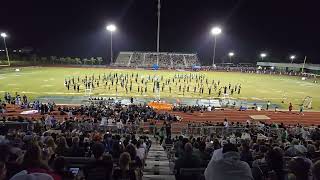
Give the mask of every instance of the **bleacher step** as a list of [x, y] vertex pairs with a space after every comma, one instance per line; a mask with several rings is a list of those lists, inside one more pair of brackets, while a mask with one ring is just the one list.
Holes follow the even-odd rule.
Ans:
[[143, 180], [175, 180], [175, 176], [171, 175], [144, 175], [143, 178]]

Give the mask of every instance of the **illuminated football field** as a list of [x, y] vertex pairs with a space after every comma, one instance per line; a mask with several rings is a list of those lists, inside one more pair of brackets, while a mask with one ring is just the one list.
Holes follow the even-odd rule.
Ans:
[[[230, 82], [232, 87], [241, 85], [241, 93], [235, 92], [228, 97], [251, 101], [271, 101], [272, 103], [279, 104], [285, 107], [291, 101], [296, 110], [306, 96], [312, 97], [312, 102], [313, 110], [320, 110], [320, 84], [315, 84], [312, 80], [302, 81], [300, 77], [294, 77], [274, 75], [251, 74], [230, 72], [187, 72], [169, 71], [161, 70], [157, 71], [147, 70], [121, 69], [89, 68], [75, 68], [53, 67], [25, 67], [16, 72], [14, 68], [10, 68], [0, 69], [0, 88], [1, 100], [5, 92], [25, 94], [33, 99], [43, 96], [84, 96], [86, 87], [80, 83], [80, 91], [78, 92], [73, 90], [73, 86], [70, 86], [70, 91], [64, 86], [64, 80], [74, 77], [77, 82], [78, 75], [81, 81], [86, 75], [89, 77], [95, 76], [96, 80], [100, 74], [100, 86], [91, 91], [93, 96], [115, 97], [113, 96], [123, 97], [154, 98], [156, 94], [152, 91], [154, 83], [150, 80], [146, 85], [143, 85], [143, 92], [139, 89], [138, 93], [138, 86], [141, 87], [141, 80], [149, 77], [159, 79], [160, 81], [160, 94], [162, 98], [169, 98], [178, 99], [189, 98], [200, 99], [217, 98], [221, 87], [228, 86]], [[134, 73], [134, 78], [138, 73], [138, 82], [136, 83], [133, 77], [132, 90], [128, 90], [129, 85], [127, 85], [127, 91], [119, 85], [117, 87], [117, 93], [115, 83], [112, 87], [110, 80], [107, 86], [102, 81], [103, 74], [107, 75], [111, 73], [118, 73], [118, 75], [123, 75], [127, 74], [130, 78]], [[185, 75], [203, 75], [208, 81], [208, 85], [203, 81], [204, 92], [199, 94], [199, 86], [200, 82], [196, 83], [194, 78], [191, 82], [185, 82], [182, 78], [179, 83], [177, 79], [173, 84], [172, 79], [176, 74]], [[216, 82], [221, 81], [215, 92], [212, 83], [212, 79]], [[161, 86], [168, 78], [172, 81], [162, 90]], [[209, 87], [212, 86], [211, 94], [209, 95]], [[168, 87], [171, 86], [171, 94]], [[194, 90], [195, 85], [197, 89], [195, 93]], [[147, 91], [145, 93], [145, 87], [147, 87]], [[185, 87], [185, 91], [183, 93], [183, 87]], [[186, 90], [189, 85], [189, 91]], [[181, 85], [181, 90], [178, 89]]]

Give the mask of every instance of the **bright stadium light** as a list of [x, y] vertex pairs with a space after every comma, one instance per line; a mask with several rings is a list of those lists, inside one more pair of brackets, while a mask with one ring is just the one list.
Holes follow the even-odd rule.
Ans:
[[222, 29], [219, 27], [214, 27], [211, 29], [211, 33], [214, 37], [214, 49], [212, 62], [212, 66], [214, 66], [215, 62], [215, 58], [216, 46], [216, 39], [218, 35], [222, 33]]
[[117, 31], [116, 30], [116, 26], [113, 24], [111, 24], [107, 26], [106, 29], [111, 32]]
[[1, 33], [1, 37], [6, 38], [7, 36], [7, 34], [5, 33]]
[[296, 57], [295, 55], [291, 55], [290, 57], [291, 61], [292, 64], [293, 62]]
[[7, 36], [7, 34], [3, 32], [3, 33], [0, 34], [3, 39], [6, 53], [8, 64], [8, 66], [10, 66], [10, 62], [8, 50], [6, 44], [6, 40], [5, 40]]
[[114, 30], [115, 32], [117, 28], [116, 27], [114, 24], [111, 24], [106, 26], [107, 31], [111, 32], [110, 33], [110, 45], [111, 43], [110, 48], [110, 55], [111, 53], [110, 60], [110, 65], [113, 61], [113, 48], [112, 37]]
[[261, 53], [260, 55], [262, 62], [263, 60], [267, 55], [266, 53], [265, 53]]
[[234, 52], [229, 52], [228, 54], [230, 62], [231, 64], [232, 58], [234, 56]]
[[213, 27], [211, 31], [212, 35], [216, 36], [217, 35], [221, 34], [222, 30], [220, 27]]

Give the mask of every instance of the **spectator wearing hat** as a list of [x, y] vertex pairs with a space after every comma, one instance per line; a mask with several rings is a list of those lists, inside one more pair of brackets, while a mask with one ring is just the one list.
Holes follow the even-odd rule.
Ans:
[[245, 162], [240, 160], [240, 155], [236, 146], [230, 143], [224, 145], [223, 150], [223, 158], [217, 161], [213, 161], [213, 162], [209, 164], [205, 171], [204, 175], [206, 180], [224, 180], [228, 179], [237, 180], [253, 180], [252, 174], [249, 165]]

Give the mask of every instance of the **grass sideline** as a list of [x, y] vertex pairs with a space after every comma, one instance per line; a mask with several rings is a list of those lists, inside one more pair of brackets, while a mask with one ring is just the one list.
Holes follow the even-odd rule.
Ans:
[[[89, 76], [93, 74], [97, 77], [99, 75], [107, 74], [111, 72], [126, 73], [138, 73], [143, 76], [154, 75], [165, 78], [172, 77], [176, 74], [188, 74], [193, 73], [206, 75], [210, 83], [212, 79], [221, 81], [221, 85], [228, 86], [229, 83], [233, 84], [241, 84], [242, 88], [240, 94], [235, 93], [232, 98], [254, 101], [270, 101], [276, 104], [281, 104], [281, 101], [285, 99], [284, 109], [291, 101], [296, 109], [298, 109], [298, 105], [302, 103], [303, 99], [307, 96], [311, 96], [313, 99], [312, 105], [314, 110], [320, 111], [320, 84], [316, 84], [310, 81], [302, 81], [300, 77], [281, 76], [279, 75], [250, 74], [235, 72], [208, 72], [204, 71], [196, 72], [183, 72], [164, 70], [155, 71], [149, 70], [122, 69], [88, 68], [47, 67], [46, 67], [21, 67], [20, 72], [16, 72], [14, 68], [0, 68], [0, 98], [3, 99], [4, 92], [17, 92], [21, 94], [25, 94], [33, 99], [42, 96], [84, 96], [84, 88], [82, 85], [80, 93], [74, 92], [72, 86], [69, 91], [64, 87], [64, 79], [73, 76], [76, 78], [80, 75], [83, 79], [85, 75]], [[173, 85], [171, 94], [166, 88], [165, 92], [161, 92], [161, 97], [174, 98], [178, 99], [183, 97], [190, 98], [210, 98], [217, 97], [217, 91], [209, 96], [206, 92], [202, 96], [197, 93], [193, 93], [192, 87], [189, 93], [183, 94], [178, 91], [178, 87]], [[137, 85], [133, 82], [133, 92], [126, 93], [124, 89], [118, 88], [117, 96], [136, 97], [156, 97], [152, 91], [152, 83], [148, 83], [148, 92], [142, 95], [137, 92]], [[101, 86], [92, 91], [94, 96], [116, 96], [115, 88], [108, 89]], [[193, 87], [194, 83], [189, 85]]]

